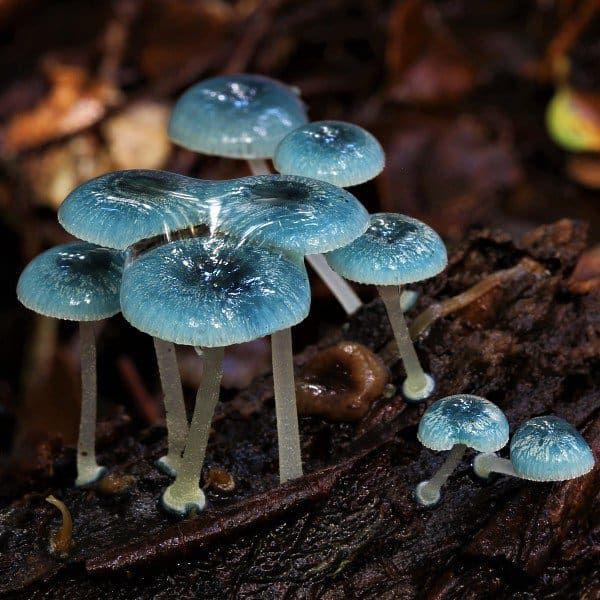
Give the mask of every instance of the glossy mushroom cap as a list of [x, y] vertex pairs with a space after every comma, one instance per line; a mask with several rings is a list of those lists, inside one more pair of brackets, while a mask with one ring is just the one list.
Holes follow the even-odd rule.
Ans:
[[537, 481], [559, 481], [571, 479], [584, 475], [594, 467], [594, 457], [590, 448], [586, 442], [576, 429], [566, 421], [554, 416], [542, 416], [531, 419], [520, 427], [512, 437], [510, 448], [510, 457], [515, 473], [525, 479]]
[[298, 175], [322, 180], [341, 187], [354, 186], [372, 179], [383, 170], [385, 161], [383, 149], [374, 136], [359, 126], [341, 121], [319, 121], [306, 124], [289, 133], [278, 145], [273, 160], [275, 168], [281, 173]]
[[301, 258], [267, 246], [217, 236], [208, 238], [195, 238], [173, 242], [152, 250], [127, 266], [124, 271], [121, 292], [121, 304], [124, 317], [135, 327], [151, 335], [171, 342], [196, 346], [219, 347], [252, 340], [291, 326], [304, 319], [308, 313], [310, 302], [310, 293], [307, 274]]
[[305, 108], [295, 89], [270, 78], [258, 75], [241, 74], [215, 77], [192, 86], [181, 96], [174, 107], [168, 129], [169, 137], [177, 144], [189, 149], [206, 154], [241, 159], [269, 158], [273, 156], [276, 146], [286, 134], [307, 121]]
[[425, 412], [420, 422], [417, 436], [420, 442], [426, 447], [436, 451], [442, 451], [451, 450], [454, 445], [461, 444], [481, 452], [494, 452], [502, 448], [508, 443], [509, 435], [509, 425], [504, 414], [495, 404], [479, 396], [463, 394], [446, 397], [432, 404]]
[[31, 261], [20, 276], [17, 287], [17, 297], [27, 308], [44, 315], [60, 319], [80, 321], [94, 321], [110, 317], [120, 311], [119, 294], [123, 265], [123, 256], [120, 252], [81, 241], [77, 241], [55, 247], [41, 254]]
[[401, 285], [423, 280], [436, 275], [447, 266], [447, 255], [445, 246], [438, 234], [431, 228], [417, 219], [394, 213], [377, 213], [370, 216], [370, 224], [365, 233], [346, 246], [328, 253], [326, 258], [333, 270], [347, 279], [361, 283], [380, 285]]
[[126, 170], [105, 174], [82, 184], [69, 194], [60, 207], [58, 214], [59, 221], [68, 232], [81, 239], [108, 247], [123, 250], [141, 240], [187, 228], [192, 224], [203, 223], [214, 227], [214, 222], [219, 220], [222, 193], [229, 188], [229, 182], [212, 182], [199, 180], [169, 172], [148, 170]]
[[369, 215], [360, 202], [349, 192], [325, 182], [307, 178], [288, 175], [263, 175], [240, 179], [230, 183], [238, 186], [231, 190], [224, 208], [222, 229], [243, 238], [279, 247], [301, 255], [322, 253], [349, 243], [365, 231], [369, 222]]

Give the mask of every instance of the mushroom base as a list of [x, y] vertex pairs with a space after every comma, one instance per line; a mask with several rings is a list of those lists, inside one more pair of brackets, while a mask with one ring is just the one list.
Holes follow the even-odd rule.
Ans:
[[435, 381], [432, 376], [426, 373], [423, 373], [424, 379], [424, 383], [420, 377], [417, 382], [415, 379], [407, 378], [402, 385], [402, 391], [405, 398], [408, 402], [421, 402], [429, 397], [433, 392], [435, 388]]
[[108, 472], [106, 467], [97, 465], [84, 468], [79, 467], [79, 472], [77, 477], [75, 481], [75, 487], [81, 487], [87, 485], [92, 484], [98, 481]]
[[205, 508], [206, 502], [205, 494], [199, 487], [194, 490], [186, 489], [185, 491], [179, 490], [177, 485], [173, 484], [164, 491], [161, 497], [161, 504], [165, 510], [179, 516], [184, 516], [195, 510], [201, 511]]
[[178, 464], [179, 461], [175, 462], [169, 455], [165, 455], [156, 460], [154, 464], [160, 471], [169, 476], [176, 477]]

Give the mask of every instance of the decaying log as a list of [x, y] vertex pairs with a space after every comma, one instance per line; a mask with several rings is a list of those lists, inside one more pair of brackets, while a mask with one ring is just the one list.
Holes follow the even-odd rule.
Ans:
[[[154, 468], [153, 461], [165, 451], [164, 431], [157, 427], [137, 434], [120, 419], [104, 422], [98, 457], [117, 476], [134, 476], [119, 493], [71, 488], [75, 453], [57, 447], [45, 468], [24, 483], [8, 482], [3, 496], [10, 499], [0, 513], [0, 591], [5, 597], [52, 598], [107, 598], [168, 597], [239, 598], [595, 598], [600, 594], [600, 472], [598, 467], [586, 477], [566, 483], [538, 484], [498, 476], [485, 484], [473, 477], [469, 453], [443, 490], [441, 504], [428, 510], [417, 505], [412, 496], [415, 485], [434, 471], [444, 457], [419, 446], [415, 430], [426, 405], [408, 405], [395, 393], [375, 400], [366, 415], [356, 423], [331, 422], [316, 416], [301, 417], [302, 445], [306, 476], [281, 487], [277, 486], [277, 450], [270, 378], [265, 377], [219, 407], [206, 465], [227, 470], [237, 482], [233, 492], [208, 489], [209, 509], [181, 522], [160, 511], [157, 498], [169, 479]], [[570, 278], [585, 248], [585, 227], [578, 222], [564, 221], [532, 231], [517, 243], [501, 232], [476, 232], [453, 252], [447, 272], [420, 286], [420, 300], [409, 316], [412, 320], [429, 305], [456, 296], [497, 271], [510, 269], [525, 258], [537, 268], [516, 270], [510, 280], [491, 287], [473, 303], [437, 319], [418, 339], [417, 350], [426, 368], [438, 378], [434, 399], [462, 391], [486, 396], [505, 410], [512, 430], [532, 416], [553, 413], [574, 423], [600, 457], [600, 291], [598, 274], [591, 268], [588, 285]], [[398, 388], [404, 373], [389, 345], [391, 333], [382, 304], [377, 301], [361, 310], [349, 323], [297, 356], [298, 368], [319, 350], [345, 339], [365, 345], [384, 359]], [[74, 544], [68, 559], [58, 559], [48, 553], [48, 538], [56, 515], [43, 499], [50, 493], [63, 500], [73, 515]]]

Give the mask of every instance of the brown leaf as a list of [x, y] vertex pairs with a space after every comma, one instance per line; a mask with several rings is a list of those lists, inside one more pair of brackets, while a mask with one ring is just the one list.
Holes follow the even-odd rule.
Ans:
[[118, 91], [102, 82], [93, 79], [86, 70], [80, 67], [63, 64], [52, 61], [46, 65], [47, 76], [50, 80], [50, 92], [33, 110], [15, 115], [9, 123], [5, 131], [4, 145], [6, 150], [13, 153], [38, 146], [63, 136], [75, 133], [98, 122], [104, 115], [108, 107], [116, 103], [118, 99]]

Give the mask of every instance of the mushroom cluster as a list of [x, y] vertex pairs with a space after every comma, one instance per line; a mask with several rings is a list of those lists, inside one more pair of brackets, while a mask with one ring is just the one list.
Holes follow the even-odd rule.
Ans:
[[[188, 89], [175, 104], [168, 131], [173, 142], [200, 153], [247, 160], [252, 176], [225, 181], [207, 181], [162, 171], [132, 170], [109, 173], [86, 182], [70, 193], [59, 208], [58, 219], [67, 231], [81, 240], [52, 249], [33, 260], [18, 280], [18, 297], [27, 307], [42, 314], [80, 321], [82, 344], [82, 407], [76, 485], [92, 484], [106, 472], [95, 458], [96, 380], [93, 322], [120, 312], [135, 327], [153, 337], [164, 396], [169, 450], [156, 464], [175, 479], [162, 495], [163, 508], [180, 516], [204, 508], [206, 500], [199, 482], [212, 418], [219, 396], [225, 346], [271, 335], [280, 482], [303, 476], [290, 329], [309, 313], [310, 295], [305, 259], [323, 279], [349, 315], [362, 304], [347, 280], [376, 285], [386, 308], [406, 374], [402, 390], [407, 401], [422, 402], [434, 392], [435, 379], [422, 369], [402, 313], [414, 296], [400, 287], [440, 274], [448, 262], [442, 239], [429, 226], [408, 216], [385, 213], [371, 215], [346, 188], [370, 180], [384, 168], [384, 152], [375, 138], [360, 127], [337, 121], [309, 122], [297, 89], [258, 75], [236, 75], [211, 78]], [[417, 498], [425, 505], [438, 501], [440, 489], [469, 446], [484, 454], [477, 461], [480, 472], [508, 469], [490, 455], [508, 442], [508, 425], [500, 410], [485, 399], [464, 395], [441, 400], [427, 409], [418, 438], [434, 450], [450, 450], [450, 456], [438, 474], [418, 487]], [[204, 371], [190, 424], [187, 420], [174, 344], [192, 345], [203, 358]], [[279, 173], [271, 174], [268, 159]]]
[[418, 427], [418, 439], [425, 447], [437, 451], [451, 450], [449, 456], [432, 478], [417, 485], [415, 495], [417, 502], [424, 506], [433, 506], [439, 502], [441, 488], [460, 462], [468, 447], [478, 452], [473, 462], [473, 468], [476, 475], [486, 480], [493, 472], [533, 481], [560, 481], [573, 479], [584, 475], [593, 469], [595, 461], [591, 449], [574, 427], [562, 419], [552, 415], [536, 417], [521, 425], [513, 435], [510, 445], [510, 459], [499, 458], [495, 453], [503, 448], [509, 441], [509, 424], [502, 410], [487, 399], [478, 396], [461, 394], [447, 397], [433, 403], [424, 414]]

